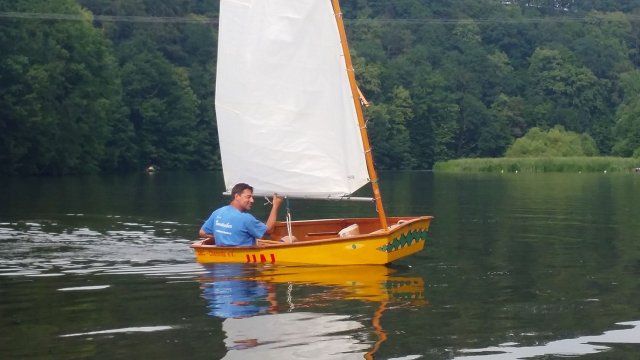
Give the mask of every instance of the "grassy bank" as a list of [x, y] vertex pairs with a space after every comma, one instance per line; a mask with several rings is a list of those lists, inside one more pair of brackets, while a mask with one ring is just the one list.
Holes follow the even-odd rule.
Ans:
[[538, 158], [528, 157], [526, 158], [475, 158], [461, 159], [439, 162], [435, 164], [434, 171], [451, 172], [565, 172], [633, 172], [640, 167], [640, 159], [634, 158], [608, 157], [542, 157]]

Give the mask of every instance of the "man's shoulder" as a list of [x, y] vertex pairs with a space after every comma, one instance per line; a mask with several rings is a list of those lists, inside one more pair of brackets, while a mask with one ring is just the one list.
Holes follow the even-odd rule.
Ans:
[[223, 206], [214, 211], [215, 214], [232, 214], [238, 211], [232, 206], [230, 205], [226, 205], [224, 206]]
[[214, 214], [215, 215], [223, 217], [227, 219], [234, 219], [234, 221], [239, 221], [244, 222], [256, 219], [251, 213], [245, 212], [240, 211], [231, 205], [227, 205], [218, 209]]

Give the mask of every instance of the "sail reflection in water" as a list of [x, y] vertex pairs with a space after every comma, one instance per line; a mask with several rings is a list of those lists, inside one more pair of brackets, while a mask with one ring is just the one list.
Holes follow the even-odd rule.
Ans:
[[[200, 279], [203, 297], [208, 301], [209, 314], [224, 319], [222, 327], [226, 335], [225, 344], [228, 350], [225, 359], [276, 358], [294, 358], [353, 359], [371, 358], [387, 338], [379, 320], [390, 307], [405, 309], [423, 306], [428, 303], [424, 296], [424, 280], [419, 276], [394, 276], [395, 269], [383, 266], [323, 266], [269, 267], [241, 264], [222, 264], [206, 265], [206, 272]], [[364, 316], [356, 316], [344, 310], [343, 301], [359, 301], [375, 305], [376, 310]], [[338, 303], [341, 310], [331, 311]]]

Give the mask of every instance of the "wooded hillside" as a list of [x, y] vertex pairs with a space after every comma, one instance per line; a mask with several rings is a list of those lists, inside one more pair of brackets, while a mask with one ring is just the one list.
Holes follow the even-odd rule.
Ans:
[[[438, 160], [468, 157], [502, 157], [507, 147], [533, 127], [548, 129], [560, 124], [565, 130], [592, 136], [601, 155], [631, 156], [640, 144], [640, 0], [531, 0], [527, 1], [475, 0], [392, 0], [384, 1], [342, 0], [342, 7], [359, 84], [371, 105], [366, 111], [376, 164], [381, 169], [428, 169]], [[0, 174], [57, 174], [139, 170], [152, 163], [163, 169], [213, 169], [220, 166], [213, 105], [218, 0], [0, 0]]]

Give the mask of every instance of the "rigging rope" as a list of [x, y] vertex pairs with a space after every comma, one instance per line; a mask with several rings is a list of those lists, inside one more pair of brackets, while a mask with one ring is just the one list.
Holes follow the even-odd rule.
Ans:
[[293, 237], [292, 236], [292, 219], [290, 211], [289, 203], [289, 199], [285, 196], [286, 208], [286, 221], [288, 237], [289, 241], [292, 241]]

